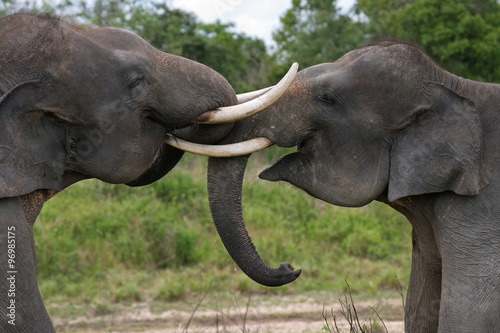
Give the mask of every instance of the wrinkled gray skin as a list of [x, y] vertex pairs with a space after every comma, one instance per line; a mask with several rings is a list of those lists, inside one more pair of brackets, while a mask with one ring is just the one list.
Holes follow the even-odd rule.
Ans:
[[236, 102], [236, 96], [232, 88], [222, 76], [205, 66], [187, 59], [160, 52], [133, 33], [124, 30], [111, 28], [78, 28], [49, 17], [41, 17], [25, 14], [17, 14], [0, 19], [0, 302], [0, 332], [14, 332], [45, 333], [54, 331], [51, 321], [44, 307], [37, 285], [35, 271], [35, 249], [32, 226], [44, 202], [59, 191], [77, 181], [94, 177], [110, 183], [125, 183], [135, 186], [144, 185], [159, 179], [169, 171], [182, 156], [182, 152], [163, 144], [164, 136], [179, 127], [184, 138], [205, 143], [216, 142], [226, 134], [232, 125], [205, 127], [196, 125], [190, 126], [192, 120], [204, 112]]
[[[500, 137], [500, 86], [462, 79], [441, 69], [417, 47], [400, 43], [385, 42], [352, 51], [334, 63], [321, 64], [301, 71], [287, 93], [273, 105], [259, 114], [236, 124], [224, 141], [231, 142], [263, 136], [283, 147], [298, 147], [298, 151], [285, 156], [260, 174], [260, 178], [272, 181], [287, 181], [315, 197], [339, 206], [362, 206], [374, 200], [382, 201], [405, 215], [412, 225], [412, 265], [406, 305], [406, 332], [500, 332], [500, 151], [499, 147]], [[247, 157], [222, 159], [211, 158], [209, 162], [209, 193], [214, 220], [232, 256], [237, 257], [244, 271], [258, 282], [265, 280], [267, 268], [255, 252], [244, 226], [241, 213], [241, 184]]]

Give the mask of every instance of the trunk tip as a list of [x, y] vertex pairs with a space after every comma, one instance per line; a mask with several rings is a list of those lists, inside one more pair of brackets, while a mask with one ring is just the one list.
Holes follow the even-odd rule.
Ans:
[[300, 275], [302, 271], [301, 269], [295, 270], [293, 266], [290, 263], [286, 262], [280, 264], [279, 269], [283, 274], [283, 284], [287, 284], [292, 282], [297, 279]]

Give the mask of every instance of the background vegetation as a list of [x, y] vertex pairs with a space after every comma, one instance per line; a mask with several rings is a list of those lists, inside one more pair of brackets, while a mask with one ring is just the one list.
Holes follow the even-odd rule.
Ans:
[[[276, 148], [252, 157], [244, 190], [244, 212], [250, 232], [263, 257], [275, 267], [284, 259], [305, 270], [297, 282], [279, 289], [271, 289], [258, 286], [237, 270], [221, 244], [211, 220], [207, 200], [205, 175], [206, 159], [187, 155], [171, 174], [155, 184], [139, 189], [109, 185], [92, 180], [76, 184], [48, 202], [34, 227], [37, 245], [38, 277], [42, 293], [46, 301], [94, 304], [98, 310], [103, 302], [130, 302], [142, 300], [177, 300], [207, 289], [210, 283], [215, 290], [268, 293], [319, 290], [341, 290], [345, 288], [344, 279], [348, 278], [354, 291], [372, 293], [396, 288], [397, 278], [406, 285], [409, 273], [411, 244], [410, 226], [404, 218], [381, 204], [375, 203], [359, 210], [334, 207], [312, 198], [288, 186], [255, 181], [255, 172], [284, 152]], [[454, 73], [472, 79], [500, 82], [500, 6], [496, 0], [358, 0], [349, 15], [339, 13], [334, 0], [291, 0], [289, 9], [281, 16], [281, 25], [273, 34], [276, 45], [269, 47], [262, 40], [234, 31], [233, 25], [219, 22], [201, 23], [193, 14], [172, 8], [160, 1], [116, 0], [97, 0], [92, 7], [84, 1], [1, 0], [0, 16], [19, 10], [50, 11], [80, 24], [120, 26], [133, 30], [159, 49], [199, 61], [221, 72], [239, 92], [274, 84], [292, 61], [298, 61], [302, 68], [322, 62], [333, 61], [351, 49], [386, 38], [395, 38], [416, 42], [440, 64]]]
[[314, 199], [287, 185], [279, 185], [256, 181], [256, 174], [269, 155], [278, 156], [278, 148], [272, 151], [257, 154], [251, 158], [243, 191], [244, 213], [249, 231], [260, 253], [267, 262], [276, 267], [283, 261], [288, 261], [304, 272], [297, 282], [281, 288], [268, 288], [259, 286], [239, 271], [221, 243], [213, 225], [209, 210], [205, 177], [206, 159], [191, 155], [185, 156], [171, 174], [152, 185], [137, 189], [119, 185], [110, 185], [94, 180], [82, 182], [68, 188], [46, 204], [34, 228], [37, 244], [38, 278], [42, 294], [48, 302], [61, 302], [71, 299], [73, 303], [122, 302], [158, 300], [174, 301], [187, 298], [192, 293], [202, 293], [211, 285], [212, 290], [234, 293], [295, 293], [324, 290], [346, 290], [345, 279], [352, 281], [354, 291], [378, 296], [381, 290], [396, 289], [399, 280], [407, 281], [409, 274], [409, 260], [411, 244], [411, 232], [409, 224], [399, 215], [378, 202], [359, 210], [335, 207]]

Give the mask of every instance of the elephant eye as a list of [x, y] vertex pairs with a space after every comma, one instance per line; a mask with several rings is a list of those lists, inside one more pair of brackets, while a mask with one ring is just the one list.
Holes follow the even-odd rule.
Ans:
[[337, 99], [333, 91], [326, 89], [316, 96], [317, 100], [318, 100], [323, 103], [330, 105], [333, 105], [337, 103]]
[[135, 75], [129, 79], [129, 83], [128, 87], [131, 89], [136, 87], [140, 85], [144, 80], [145, 79], [144, 75]]

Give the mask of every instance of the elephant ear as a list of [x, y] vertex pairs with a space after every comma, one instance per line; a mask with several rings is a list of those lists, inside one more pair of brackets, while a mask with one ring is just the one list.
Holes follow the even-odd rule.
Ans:
[[28, 81], [19, 84], [7, 92], [0, 96], [0, 198], [17, 196], [29, 193], [35, 190], [44, 189], [61, 190], [65, 165], [65, 153], [59, 136], [60, 128], [55, 122], [54, 114], [40, 110], [38, 104], [45, 98], [41, 92], [39, 81]]
[[403, 125], [404, 129], [398, 134], [393, 145], [391, 153], [390, 174], [388, 196], [389, 200], [393, 201], [406, 196], [447, 191], [452, 191], [461, 195], [475, 195], [488, 184], [491, 178], [491, 171], [486, 163], [482, 126], [478, 112], [472, 101], [459, 95], [441, 84], [433, 82], [428, 82], [426, 88], [429, 94], [428, 103], [414, 110], [412, 118]]

